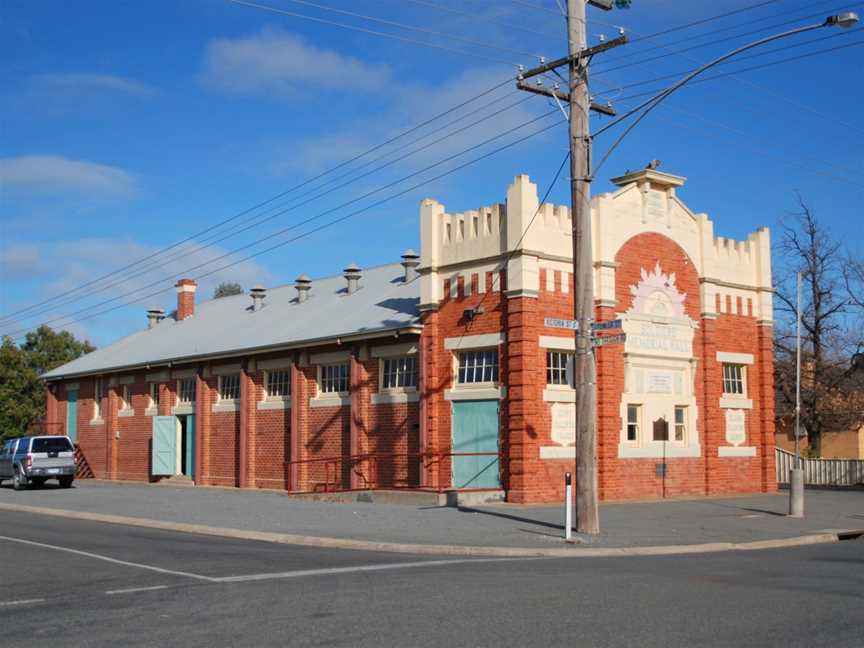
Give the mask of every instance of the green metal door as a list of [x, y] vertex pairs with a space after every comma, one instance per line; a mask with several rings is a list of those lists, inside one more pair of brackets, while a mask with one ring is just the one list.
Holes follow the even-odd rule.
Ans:
[[186, 444], [184, 468], [184, 474], [190, 478], [194, 478], [195, 440], [195, 415], [188, 415], [186, 418], [186, 427], [185, 431], [186, 439]]
[[[499, 432], [498, 428], [499, 404], [497, 400], [454, 401], [452, 407], [453, 453], [453, 484], [454, 488], [484, 488], [495, 489], [500, 488], [499, 467]], [[490, 453], [470, 456], [458, 456], [460, 453]]]
[[66, 433], [73, 443], [75, 443], [77, 439], [77, 402], [78, 390], [69, 390], [67, 393], [67, 410]]
[[176, 475], [177, 447], [177, 419], [173, 416], [154, 416], [152, 423], [152, 475]]

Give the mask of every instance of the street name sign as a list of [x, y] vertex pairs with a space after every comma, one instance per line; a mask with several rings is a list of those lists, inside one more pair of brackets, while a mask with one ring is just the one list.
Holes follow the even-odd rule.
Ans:
[[578, 320], [550, 318], [548, 317], [544, 319], [544, 326], [550, 328], [554, 328], [574, 330], [578, 330]]
[[626, 342], [626, 334], [624, 333], [601, 337], [592, 337], [591, 342], [593, 347], [599, 347], [614, 344], [622, 344]]

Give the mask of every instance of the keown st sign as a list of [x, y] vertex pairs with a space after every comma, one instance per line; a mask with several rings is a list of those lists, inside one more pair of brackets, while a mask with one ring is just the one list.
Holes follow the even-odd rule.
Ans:
[[[578, 320], [549, 318], [544, 319], [544, 326], [550, 328], [556, 328], [574, 330], [579, 330]], [[622, 327], [622, 320], [616, 318], [616, 320], [597, 322], [591, 323], [590, 327], [592, 331], [608, 330], [613, 329], [618, 329]]]

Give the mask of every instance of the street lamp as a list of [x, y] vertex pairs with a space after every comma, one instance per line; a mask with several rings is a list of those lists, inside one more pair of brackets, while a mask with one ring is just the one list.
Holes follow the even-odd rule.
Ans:
[[589, 175], [592, 180], [600, 168], [611, 154], [635, 126], [652, 110], [668, 96], [697, 76], [709, 69], [743, 52], [776, 40], [825, 27], [834, 27], [849, 28], [858, 22], [859, 18], [858, 14], [854, 12], [847, 12], [827, 17], [823, 22], [804, 26], [769, 36], [742, 46], [703, 65], [644, 102], [622, 115], [593, 134], [592, 138], [604, 132], [640, 110], [645, 109], [621, 134], [607, 151]]

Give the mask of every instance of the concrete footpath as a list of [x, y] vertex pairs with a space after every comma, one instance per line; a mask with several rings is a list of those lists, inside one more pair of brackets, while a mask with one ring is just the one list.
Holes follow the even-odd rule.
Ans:
[[864, 531], [864, 491], [807, 491], [805, 519], [787, 518], [788, 493], [733, 498], [602, 504], [600, 511], [602, 535], [591, 538], [576, 537], [577, 545], [563, 543], [563, 506], [535, 506], [503, 504], [458, 508], [403, 504], [319, 502], [293, 498], [277, 492], [208, 488], [185, 488], [85, 480], [68, 490], [51, 487], [15, 492], [6, 483], [0, 489], [0, 517], [4, 509], [51, 513], [71, 517], [286, 543], [416, 553], [480, 555], [609, 555], [675, 553], [773, 547], [836, 541], [838, 533]]

